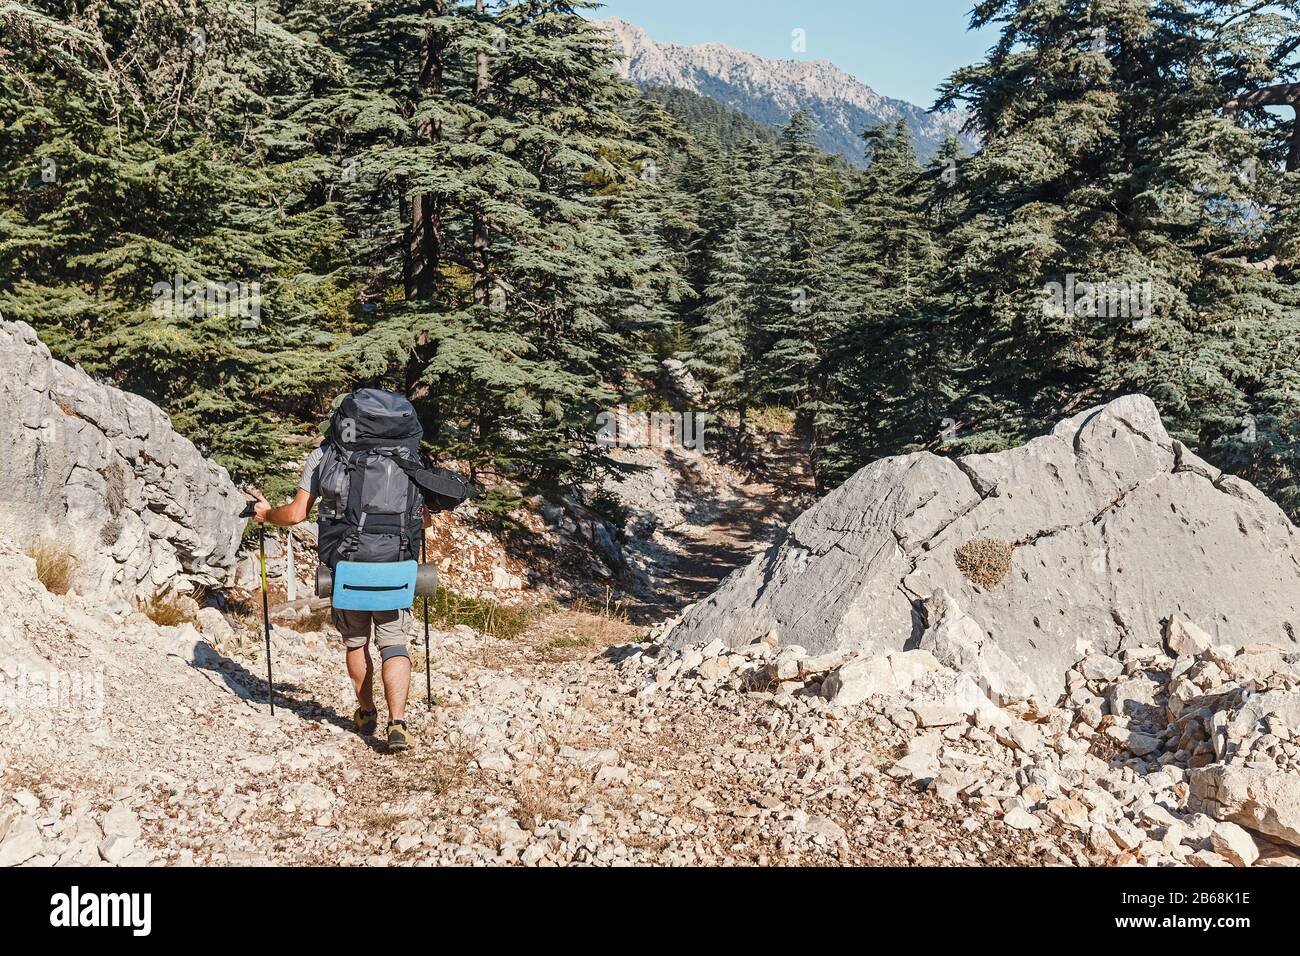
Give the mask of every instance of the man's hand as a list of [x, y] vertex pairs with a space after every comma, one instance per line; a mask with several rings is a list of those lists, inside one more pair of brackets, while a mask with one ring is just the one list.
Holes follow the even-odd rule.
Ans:
[[272, 507], [259, 491], [252, 489], [248, 492], [252, 498], [253, 517], [258, 521], [281, 526], [292, 526], [305, 521], [317, 496], [300, 487], [291, 501], [278, 507]]

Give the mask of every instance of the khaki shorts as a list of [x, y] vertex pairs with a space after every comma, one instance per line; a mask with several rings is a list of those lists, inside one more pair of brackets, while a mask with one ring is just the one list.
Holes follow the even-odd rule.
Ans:
[[348, 649], [365, 647], [370, 640], [372, 624], [376, 645], [381, 652], [391, 647], [404, 647], [407, 643], [410, 627], [410, 610], [369, 612], [334, 609], [332, 613], [333, 624], [340, 632]]

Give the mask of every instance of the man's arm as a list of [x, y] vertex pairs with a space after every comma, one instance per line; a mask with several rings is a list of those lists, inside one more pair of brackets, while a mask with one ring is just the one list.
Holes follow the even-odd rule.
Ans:
[[317, 498], [317, 496], [300, 487], [292, 501], [274, 508], [262, 497], [260, 493], [256, 493], [254, 508], [256, 520], [282, 526], [293, 526], [305, 520]]

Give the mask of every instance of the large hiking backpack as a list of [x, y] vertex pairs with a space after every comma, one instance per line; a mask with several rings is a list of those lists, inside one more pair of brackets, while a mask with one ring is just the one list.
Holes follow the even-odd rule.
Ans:
[[421, 503], [435, 511], [453, 508], [471, 495], [471, 485], [465, 478], [445, 469], [428, 470], [420, 463], [419, 450], [423, 431], [411, 402], [402, 394], [366, 387], [346, 396], [332, 415], [318, 470], [320, 479], [318, 553], [321, 561], [332, 569], [340, 561], [375, 563], [418, 559], [421, 530]]

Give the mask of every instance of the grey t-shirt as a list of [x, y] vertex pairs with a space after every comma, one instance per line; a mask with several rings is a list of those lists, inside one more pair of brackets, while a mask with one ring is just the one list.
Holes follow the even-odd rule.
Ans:
[[300, 484], [300, 488], [312, 495], [319, 497], [321, 489], [319, 469], [319, 465], [323, 457], [324, 451], [323, 446], [319, 446], [311, 452], [306, 460]]

